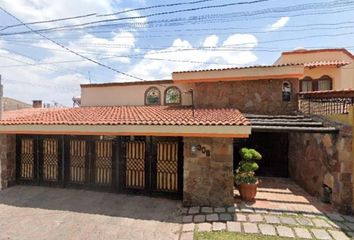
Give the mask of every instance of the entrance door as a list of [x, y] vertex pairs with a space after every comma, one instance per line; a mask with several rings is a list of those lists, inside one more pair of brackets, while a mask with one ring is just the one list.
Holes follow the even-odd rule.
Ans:
[[39, 146], [39, 173], [40, 183], [48, 185], [56, 185], [62, 182], [62, 157], [61, 153], [62, 147], [61, 142], [59, 137], [53, 136], [44, 136], [38, 140]]
[[182, 189], [182, 174], [183, 147], [181, 139], [170, 137], [166, 138], [156, 137], [125, 137], [122, 139], [121, 150], [122, 154], [121, 181], [121, 186], [123, 190], [138, 192], [161, 193], [181, 193]]
[[71, 137], [67, 146], [68, 160], [66, 171], [66, 182], [70, 185], [85, 187], [100, 188], [113, 188], [114, 170], [114, 148], [115, 144], [114, 138], [101, 138], [97, 137], [85, 138], [75, 138]]
[[28, 136], [23, 136], [17, 140], [17, 153], [19, 153], [17, 156], [17, 178], [18, 182], [25, 183], [35, 183], [38, 181], [37, 174], [37, 168], [36, 147], [36, 142], [34, 137]]

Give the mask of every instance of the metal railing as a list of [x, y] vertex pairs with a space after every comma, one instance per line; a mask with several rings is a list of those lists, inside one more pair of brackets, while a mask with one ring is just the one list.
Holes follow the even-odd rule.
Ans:
[[299, 98], [298, 107], [299, 111], [305, 114], [329, 115], [334, 114], [348, 114], [350, 107], [354, 105], [354, 90], [334, 90], [330, 91], [326, 91], [308, 92], [299, 93]]

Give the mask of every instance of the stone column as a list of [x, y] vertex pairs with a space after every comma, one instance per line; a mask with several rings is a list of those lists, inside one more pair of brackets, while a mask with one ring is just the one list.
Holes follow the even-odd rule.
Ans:
[[[183, 199], [184, 205], [189, 206], [230, 206], [234, 204], [233, 193], [233, 138], [184, 138], [184, 176]], [[192, 146], [201, 148], [192, 153], [192, 151]], [[206, 154], [209, 150], [210, 155]]]
[[8, 187], [14, 184], [16, 180], [16, 139], [15, 135], [0, 135], [0, 190]]

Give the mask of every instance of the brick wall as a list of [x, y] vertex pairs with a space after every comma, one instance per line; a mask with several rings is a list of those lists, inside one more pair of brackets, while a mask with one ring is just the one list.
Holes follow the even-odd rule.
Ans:
[[[184, 205], [189, 206], [197, 205], [206, 206], [226, 206], [233, 205], [233, 139], [225, 138], [184, 138], [184, 176], [183, 199]], [[201, 151], [194, 153], [191, 152], [191, 145], [199, 145], [210, 151], [210, 157]]]
[[14, 184], [16, 180], [16, 139], [15, 135], [0, 135], [0, 189], [3, 189], [8, 187]]
[[[196, 107], [233, 107], [237, 108], [243, 113], [266, 114], [289, 114], [297, 110], [297, 105], [298, 81], [297, 79], [285, 79], [283, 80], [264, 80], [242, 81], [229, 82], [209, 83], [197, 83], [194, 89], [195, 98], [194, 102]], [[290, 82], [292, 86], [291, 102], [286, 102], [282, 101], [282, 85], [284, 81]]]
[[302, 133], [289, 133], [289, 171], [290, 177], [311, 194], [317, 196], [323, 196], [322, 185], [325, 184], [332, 188], [332, 198], [333, 204], [345, 212], [349, 212], [352, 204], [352, 185], [351, 181], [352, 177], [352, 131], [350, 126], [340, 126], [339, 134]]

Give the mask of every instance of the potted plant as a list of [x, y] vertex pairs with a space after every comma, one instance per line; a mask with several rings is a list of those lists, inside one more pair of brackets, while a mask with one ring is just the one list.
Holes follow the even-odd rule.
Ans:
[[259, 182], [255, 176], [255, 172], [259, 167], [256, 161], [262, 160], [262, 155], [254, 149], [242, 148], [239, 152], [242, 159], [239, 163], [239, 165], [236, 171], [235, 178], [235, 182], [238, 189], [240, 193], [241, 198], [246, 201], [254, 201], [257, 191], [257, 187]]

